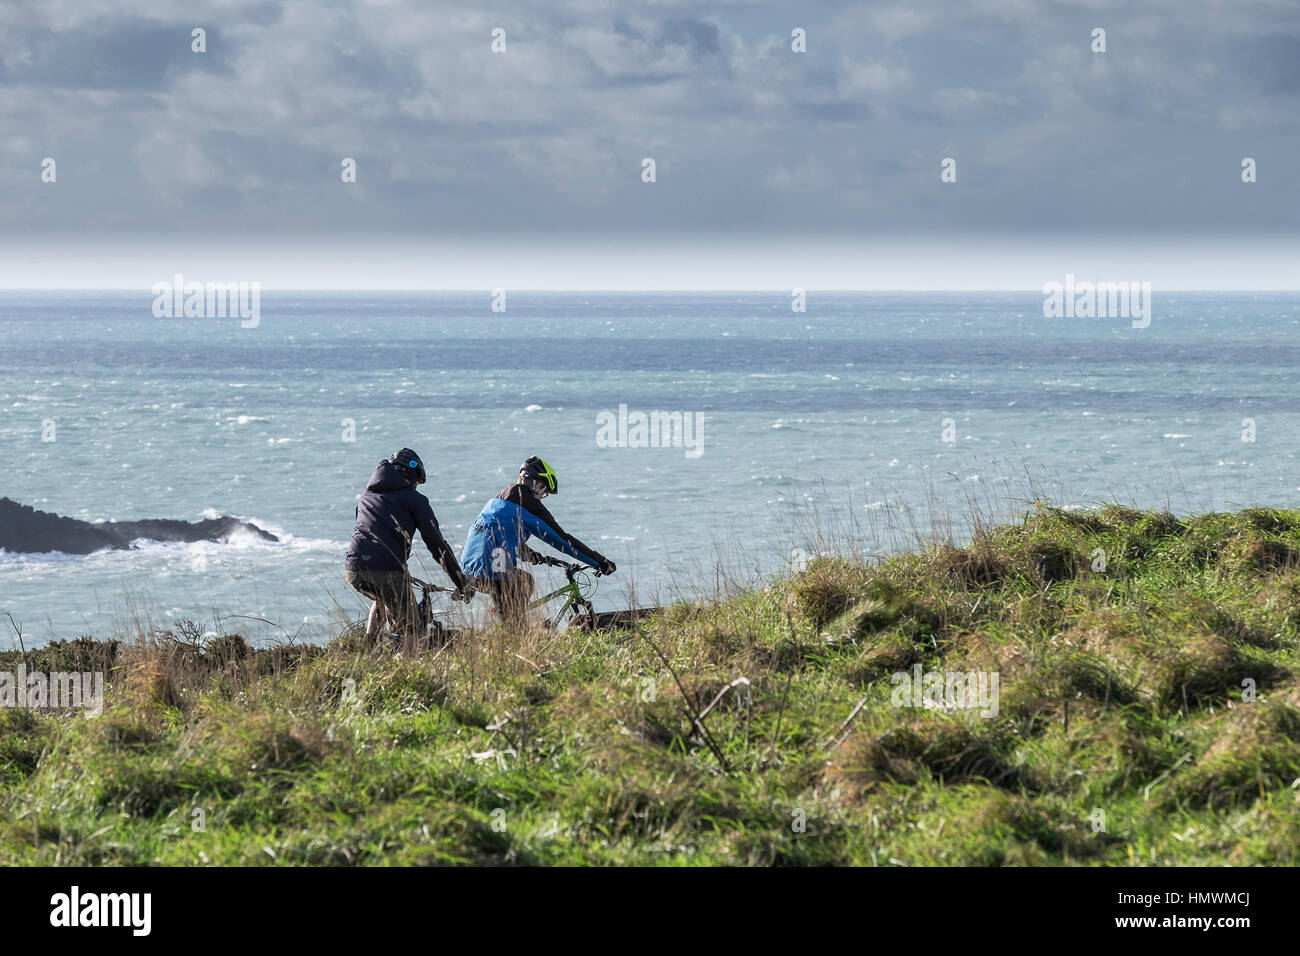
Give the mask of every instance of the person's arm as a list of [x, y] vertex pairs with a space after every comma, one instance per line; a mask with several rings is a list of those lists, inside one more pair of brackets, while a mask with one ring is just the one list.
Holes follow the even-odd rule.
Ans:
[[547, 509], [538, 501], [525, 498], [523, 502], [524, 524], [527, 531], [552, 547], [595, 568], [601, 568], [611, 563], [604, 556], [561, 528]]
[[431, 506], [424, 496], [420, 495], [416, 510], [416, 520], [417, 528], [429, 551], [458, 590], [465, 590], [467, 583], [455, 554], [442, 536], [435, 516]]

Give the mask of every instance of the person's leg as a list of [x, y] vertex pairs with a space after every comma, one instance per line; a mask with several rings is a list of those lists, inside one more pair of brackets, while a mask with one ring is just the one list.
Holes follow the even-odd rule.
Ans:
[[528, 572], [518, 569], [498, 579], [493, 592], [494, 602], [498, 614], [505, 623], [520, 624], [526, 622], [528, 607], [534, 588], [534, 580]]
[[380, 588], [377, 584], [374, 572], [358, 571], [348, 571], [345, 576], [349, 584], [356, 592], [371, 600], [372, 604], [367, 617], [366, 636], [368, 643], [373, 645], [381, 636], [386, 616], [386, 610]]
[[400, 626], [396, 629], [401, 636], [401, 640], [399, 645], [401, 653], [405, 656], [414, 656], [420, 649], [420, 643], [423, 636], [420, 631], [415, 602], [409, 596], [408, 590], [408, 596], [399, 615]]
[[371, 644], [378, 643], [388, 632], [396, 632], [402, 639], [414, 631], [413, 613], [414, 607], [411, 597], [411, 581], [404, 571], [363, 571], [359, 572], [348, 572], [347, 579], [354, 589], [373, 601], [367, 620], [366, 637]]
[[366, 635], [369, 643], [373, 644], [380, 640], [386, 616], [386, 609], [382, 601], [377, 599], [373, 601], [368, 617]]
[[418, 623], [416, 619], [416, 607], [412, 597], [412, 583], [408, 575], [402, 571], [386, 572], [380, 591], [380, 598], [388, 615], [389, 625], [399, 639], [398, 646], [406, 654], [414, 653], [418, 645]]

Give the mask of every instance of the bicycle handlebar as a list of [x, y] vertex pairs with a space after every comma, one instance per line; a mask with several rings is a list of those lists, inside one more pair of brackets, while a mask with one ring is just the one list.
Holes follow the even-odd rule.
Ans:
[[[549, 566], [563, 568], [567, 578], [571, 581], [577, 572], [588, 571], [597, 577], [603, 576], [598, 569], [575, 563], [566, 562], [549, 556], [537, 555], [538, 561], [533, 562]], [[456, 592], [455, 588], [436, 585], [418, 578], [410, 576], [411, 583], [427, 592], [452, 593]]]
[[[559, 559], [534, 553], [537, 559], [534, 563], [563, 568], [567, 579], [572, 581], [575, 574], [584, 571], [588, 571], [598, 578], [602, 576], [599, 568], [590, 568], [581, 564], [566, 562]], [[437, 585], [412, 576], [410, 579], [414, 585], [427, 592], [450, 593], [456, 593], [456, 589]]]
[[579, 572], [588, 572], [598, 577], [602, 576], [599, 569], [582, 564], [566, 562], [550, 556], [533, 553], [534, 561], [531, 563], [554, 567], [563, 568], [568, 579], [572, 581], [575, 574]]
[[455, 589], [436, 585], [411, 576], [412, 583], [426, 591], [449, 593], [454, 593]]
[[567, 562], [553, 557], [532, 552], [533, 559], [532, 563], [546, 566], [562, 568], [565, 570], [567, 576], [582, 570], [590, 570], [595, 571], [595, 569], [588, 569], [583, 565]]

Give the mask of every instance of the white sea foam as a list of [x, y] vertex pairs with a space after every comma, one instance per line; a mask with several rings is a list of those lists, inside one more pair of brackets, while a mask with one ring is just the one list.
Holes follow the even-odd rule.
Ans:
[[267, 541], [251, 530], [240, 528], [221, 541], [165, 542], [144, 538], [131, 540], [127, 549], [106, 548], [84, 555], [57, 552], [23, 553], [0, 550], [0, 566], [10, 569], [28, 566], [34, 569], [49, 566], [82, 567], [89, 570], [110, 569], [114, 567], [162, 567], [169, 561], [187, 561], [196, 556], [208, 557], [256, 552], [271, 556], [276, 555], [287, 556], [314, 553], [333, 553], [341, 556], [349, 544], [345, 541], [322, 538], [298, 537], [253, 521], [257, 525], [281, 538], [277, 542]]

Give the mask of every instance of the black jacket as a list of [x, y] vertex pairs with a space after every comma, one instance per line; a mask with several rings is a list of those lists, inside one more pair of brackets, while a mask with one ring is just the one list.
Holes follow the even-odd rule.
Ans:
[[346, 570], [400, 571], [406, 568], [414, 535], [417, 529], [429, 550], [457, 588], [465, 584], [457, 558], [442, 536], [430, 503], [390, 461], [383, 461], [377, 466], [357, 504], [355, 527], [345, 560]]

